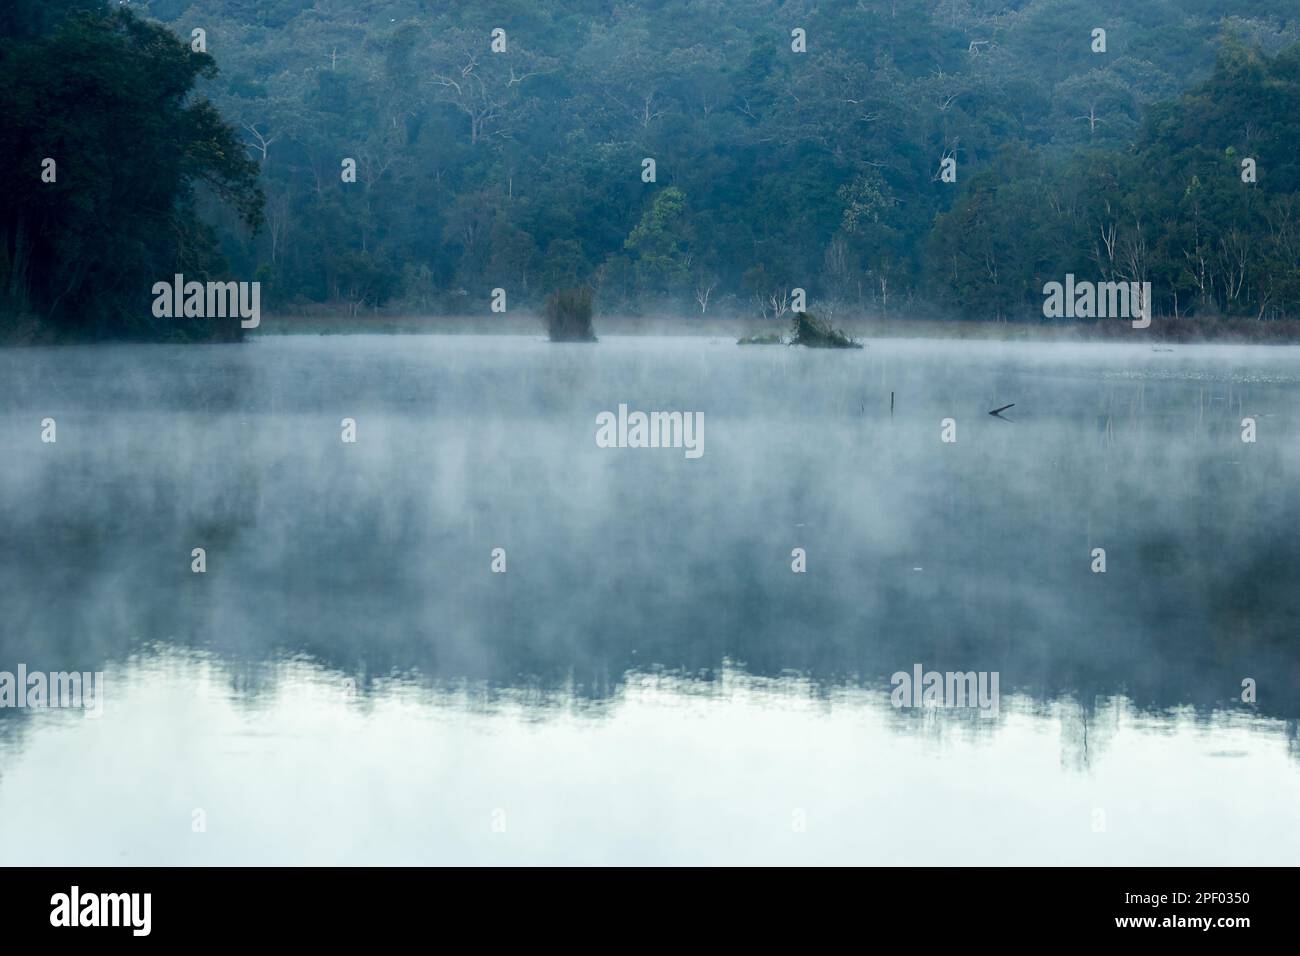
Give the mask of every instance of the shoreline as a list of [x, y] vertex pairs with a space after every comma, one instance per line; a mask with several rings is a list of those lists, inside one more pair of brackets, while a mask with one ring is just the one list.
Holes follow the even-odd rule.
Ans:
[[[1134, 329], [1127, 320], [1099, 320], [1090, 323], [998, 322], [920, 317], [897, 319], [829, 319], [832, 325], [860, 342], [896, 340], [1149, 345], [1156, 348], [1195, 344], [1224, 345], [1300, 345], [1300, 321], [1280, 321], [1154, 318], [1149, 329]], [[380, 315], [368, 316], [273, 314], [263, 316], [259, 327], [245, 331], [243, 340], [300, 336], [366, 335], [521, 336], [546, 339], [543, 318], [527, 312], [513, 315]], [[750, 318], [687, 318], [672, 316], [608, 316], [595, 319], [596, 338], [665, 336], [737, 340], [753, 336], [779, 334], [787, 345], [792, 331], [790, 321], [766, 321]], [[0, 348], [46, 347], [68, 345], [173, 344], [239, 344], [228, 340], [207, 339], [170, 341], [144, 338], [56, 339], [35, 333], [36, 326], [29, 326], [27, 335], [0, 336]]]
[[[1275, 322], [1246, 319], [1212, 320], [1155, 318], [1148, 329], [1135, 329], [1126, 321], [1101, 320], [1088, 324], [1006, 323], [928, 318], [830, 320], [833, 325], [865, 343], [875, 339], [912, 339], [1139, 344], [1193, 344], [1300, 345], [1300, 322]], [[361, 317], [333, 316], [266, 315], [258, 329], [249, 331], [248, 338], [300, 335], [546, 335], [542, 318], [531, 314], [508, 316], [487, 315], [423, 316], [418, 315]], [[662, 335], [733, 339], [775, 332], [789, 338], [790, 322], [739, 318], [685, 318], [678, 316], [614, 316], [596, 319], [596, 336], [649, 336]]]

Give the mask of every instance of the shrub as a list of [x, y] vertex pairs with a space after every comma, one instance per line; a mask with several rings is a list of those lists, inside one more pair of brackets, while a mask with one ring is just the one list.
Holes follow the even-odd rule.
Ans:
[[584, 287], [557, 290], [548, 297], [545, 307], [545, 318], [550, 340], [554, 342], [596, 342], [592, 324], [593, 307], [591, 289]]
[[828, 322], [816, 318], [806, 312], [796, 312], [794, 318], [792, 338], [790, 344], [810, 347], [859, 349], [863, 347], [841, 331], [832, 327]]

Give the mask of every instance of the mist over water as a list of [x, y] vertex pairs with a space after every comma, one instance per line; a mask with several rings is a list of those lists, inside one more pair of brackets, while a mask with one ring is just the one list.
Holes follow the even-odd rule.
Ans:
[[[237, 346], [110, 346], [0, 351], [0, 669], [105, 671], [104, 717], [0, 708], [0, 862], [527, 862], [1292, 863], [1300, 850], [1300, 535], [1300, 349], [875, 341], [859, 353], [737, 346], [730, 340], [604, 336], [598, 345], [555, 345], [523, 336], [272, 337]], [[619, 408], [704, 413], [703, 456], [691, 461], [678, 449], [597, 448], [596, 415]], [[891, 673], [924, 669], [1000, 673], [1001, 712], [890, 707]], [[186, 838], [197, 806], [222, 839]], [[491, 549], [506, 549], [508, 572], [490, 573]], [[1241, 442], [1242, 418], [1257, 419], [1258, 442]], [[357, 443], [340, 442], [341, 419], [356, 419]], [[956, 419], [957, 442], [940, 442], [941, 419]], [[207, 549], [207, 573], [191, 573], [194, 547]], [[45, 417], [57, 420], [57, 443], [39, 441]], [[793, 548], [807, 551], [807, 573], [791, 573]], [[1242, 679], [1258, 682], [1258, 702], [1242, 703]], [[1091, 572], [1093, 548], [1105, 548], [1107, 573]]]

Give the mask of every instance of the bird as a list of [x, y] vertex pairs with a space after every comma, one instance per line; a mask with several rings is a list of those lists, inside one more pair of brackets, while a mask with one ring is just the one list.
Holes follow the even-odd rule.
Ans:
[[1011, 403], [992, 410], [988, 414], [992, 415], [992, 416], [1001, 418], [1002, 417], [1001, 413], [1012, 407], [1014, 407], [1015, 403]]

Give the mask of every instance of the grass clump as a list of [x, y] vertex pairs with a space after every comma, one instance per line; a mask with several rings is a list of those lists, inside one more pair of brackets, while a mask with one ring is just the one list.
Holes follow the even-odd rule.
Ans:
[[581, 287], [558, 290], [550, 295], [546, 301], [544, 314], [549, 337], [552, 342], [597, 342], [592, 325], [593, 307], [593, 297], [590, 289]]
[[855, 341], [841, 331], [832, 327], [828, 322], [816, 318], [805, 312], [797, 312], [794, 316], [793, 332], [790, 344], [818, 348], [862, 349], [863, 345]]

